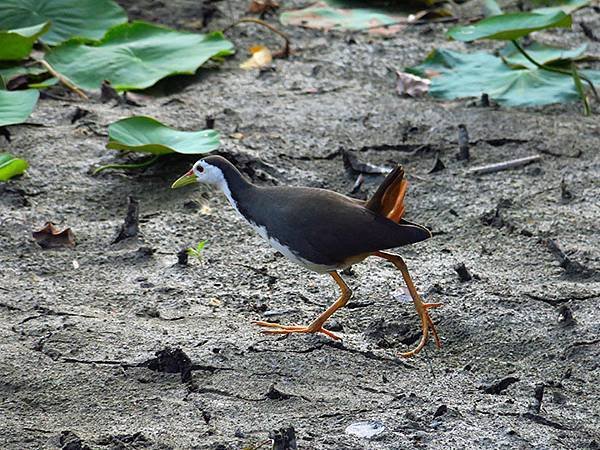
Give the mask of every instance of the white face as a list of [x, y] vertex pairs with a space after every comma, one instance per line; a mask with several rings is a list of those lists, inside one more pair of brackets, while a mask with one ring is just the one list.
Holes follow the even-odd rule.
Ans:
[[225, 183], [225, 178], [223, 172], [217, 167], [209, 164], [203, 160], [199, 160], [193, 166], [192, 170], [198, 182], [212, 185], [223, 186]]

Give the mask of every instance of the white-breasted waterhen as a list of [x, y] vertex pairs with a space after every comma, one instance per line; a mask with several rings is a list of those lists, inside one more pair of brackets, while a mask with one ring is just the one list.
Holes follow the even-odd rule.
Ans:
[[431, 237], [430, 231], [423, 227], [403, 219], [405, 194], [408, 185], [402, 167], [398, 166], [388, 175], [369, 201], [360, 201], [329, 190], [303, 187], [257, 186], [249, 182], [230, 162], [219, 156], [208, 156], [196, 162], [192, 169], [173, 183], [172, 189], [198, 182], [214, 185], [224, 192], [232, 206], [256, 231], [276, 249], [292, 261], [308, 269], [321, 273], [329, 273], [341, 289], [341, 294], [337, 301], [308, 326], [290, 326], [260, 321], [254, 322], [269, 334], [310, 333], [320, 332], [334, 339], [340, 339], [322, 325], [340, 308], [344, 307], [351, 297], [351, 290], [337, 272], [370, 256], [381, 257], [393, 263], [401, 272], [421, 320], [422, 336], [417, 346], [402, 356], [413, 356], [427, 344], [430, 329], [439, 348], [440, 342], [435, 327], [428, 313], [428, 309], [438, 307], [440, 303], [424, 303], [418, 293], [402, 258], [384, 250], [419, 242]]

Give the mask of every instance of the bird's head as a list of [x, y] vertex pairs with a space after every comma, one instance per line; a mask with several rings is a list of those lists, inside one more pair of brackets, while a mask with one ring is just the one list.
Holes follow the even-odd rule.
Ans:
[[225, 179], [224, 170], [226, 165], [231, 165], [224, 158], [217, 156], [210, 156], [205, 158], [198, 160], [189, 171], [174, 182], [171, 187], [173, 189], [196, 183], [203, 183], [213, 185], [220, 187], [225, 183]]

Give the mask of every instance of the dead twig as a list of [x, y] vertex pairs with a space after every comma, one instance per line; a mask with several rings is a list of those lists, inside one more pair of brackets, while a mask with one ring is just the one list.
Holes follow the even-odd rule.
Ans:
[[275, 27], [260, 19], [254, 18], [241, 18], [235, 22], [224, 29], [223, 33], [227, 32], [230, 29], [241, 23], [254, 23], [262, 26], [267, 28], [276, 34], [282, 37], [285, 41], [284, 47], [279, 51], [272, 54], [273, 58], [287, 58], [290, 54], [290, 40], [288, 36], [284, 33]]
[[467, 175], [478, 175], [498, 172], [510, 169], [515, 168], [521, 167], [537, 161], [541, 160], [542, 156], [538, 154], [530, 156], [513, 160], [505, 161], [501, 162], [473, 168], [467, 171]]
[[48, 62], [43, 59], [36, 60], [41, 65], [53, 76], [59, 80], [59, 82], [85, 100], [89, 100], [89, 97], [80, 89], [76, 86], [65, 76], [56, 71]]

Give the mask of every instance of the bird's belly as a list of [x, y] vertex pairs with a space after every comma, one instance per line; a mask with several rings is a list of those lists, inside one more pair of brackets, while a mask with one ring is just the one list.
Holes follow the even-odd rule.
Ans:
[[291, 261], [307, 269], [320, 273], [325, 273], [344, 268], [345, 266], [334, 265], [330, 266], [321, 264], [314, 263], [298, 256], [288, 247], [277, 240], [269, 236], [265, 227], [249, 221], [249, 223], [256, 232], [274, 248]]

